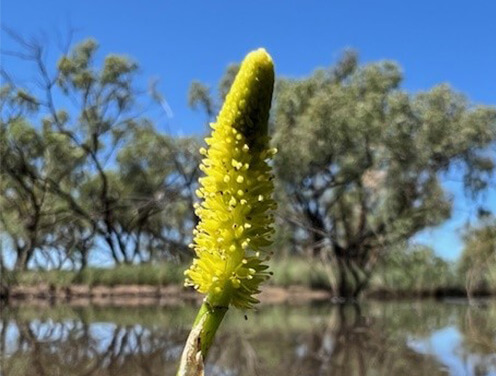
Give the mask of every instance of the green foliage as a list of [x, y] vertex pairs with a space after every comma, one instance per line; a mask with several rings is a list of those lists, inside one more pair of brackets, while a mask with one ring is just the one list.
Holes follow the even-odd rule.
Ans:
[[65, 287], [69, 286], [75, 281], [76, 271], [55, 270], [39, 271], [28, 270], [26, 271], [16, 273], [16, 284], [24, 286], [36, 286], [45, 284], [50, 285], [57, 287]]
[[434, 254], [433, 250], [424, 246], [408, 246], [404, 245], [399, 247], [388, 254], [380, 264], [371, 282], [371, 290], [381, 290], [393, 292], [416, 293], [433, 293], [437, 290], [441, 291], [449, 289], [455, 289], [459, 291], [463, 291], [463, 282], [457, 275], [453, 264], [447, 262]]
[[427, 227], [438, 225], [450, 217], [452, 204], [442, 185], [442, 178], [455, 165], [462, 173], [467, 191], [475, 194], [487, 186], [495, 162], [490, 154], [484, 152], [496, 141], [496, 108], [470, 105], [465, 97], [443, 84], [426, 92], [411, 95], [400, 89], [402, 77], [399, 67], [394, 63], [386, 61], [359, 66], [353, 54], [347, 54], [337, 66], [326, 70], [318, 70], [308, 78], [280, 80], [276, 93], [276, 102], [273, 119], [274, 144], [280, 150], [275, 162], [276, 173], [292, 204], [281, 208], [281, 215], [299, 224], [305, 234], [295, 232], [293, 240], [316, 255], [323, 252], [331, 255], [341, 275], [339, 279], [340, 295], [356, 295], [366, 285], [375, 264], [383, 254]]
[[193, 138], [174, 138], [157, 132], [151, 122], [142, 115], [142, 97], [135, 85], [138, 65], [127, 57], [113, 54], [106, 56], [101, 65], [97, 65], [98, 43], [90, 39], [78, 44], [60, 58], [54, 72], [42, 59], [44, 46], [25, 40], [20, 46], [26, 59], [34, 64], [37, 82], [41, 82], [40, 90], [30, 90], [10, 84], [1, 90], [0, 193], [0, 228], [17, 254], [15, 269], [20, 270], [37, 263], [53, 268], [72, 266], [84, 269], [96, 244], [117, 264], [181, 257], [189, 253], [186, 247], [195, 219], [193, 212], [193, 194], [199, 161], [197, 141]]
[[295, 286], [303, 286], [311, 288], [324, 289], [331, 289], [330, 278], [330, 273], [329, 266], [322, 263], [316, 260], [300, 257], [287, 257], [283, 259], [277, 258], [271, 262], [271, 270], [273, 274], [272, 278], [269, 280], [269, 284], [276, 286], [286, 287]]
[[42, 284], [52, 285], [56, 287], [65, 287], [75, 284], [81, 284], [91, 286], [141, 285], [162, 286], [173, 284], [182, 284], [184, 277], [183, 273], [187, 265], [181, 265], [170, 263], [129, 265], [122, 265], [112, 268], [99, 268], [89, 267], [81, 272], [70, 270], [55, 270], [43, 271], [45, 270], [19, 272], [16, 279], [16, 283], [27, 286], [34, 286]]
[[162, 286], [173, 284], [181, 284], [184, 278], [183, 272], [186, 267], [172, 263], [163, 263], [161, 264], [122, 265], [111, 269], [88, 268], [77, 276], [73, 282], [86, 284], [92, 286], [102, 285], [107, 286], [123, 285], [128, 284]]
[[479, 224], [468, 229], [464, 237], [465, 243], [461, 258], [458, 263], [458, 272], [465, 280], [467, 289], [469, 293], [474, 289], [481, 289], [492, 290], [496, 289], [496, 221], [493, 216], [482, 219]]
[[[457, 274], [456, 265], [437, 257], [431, 249], [423, 246], [404, 246], [396, 249], [385, 256], [377, 266], [368, 286], [367, 293], [371, 294], [382, 293], [389, 293], [400, 296], [405, 295], [410, 296], [418, 294], [433, 295], [437, 292], [442, 293], [448, 291], [454, 291], [459, 293], [464, 291], [464, 275]], [[332, 289], [332, 279], [339, 271], [333, 268], [331, 264], [326, 264], [319, 260], [311, 258], [297, 257], [293, 256], [281, 259], [275, 259], [271, 264], [271, 269], [274, 274], [270, 281], [271, 285], [284, 287], [297, 286], [305, 286], [310, 288], [327, 289]]]

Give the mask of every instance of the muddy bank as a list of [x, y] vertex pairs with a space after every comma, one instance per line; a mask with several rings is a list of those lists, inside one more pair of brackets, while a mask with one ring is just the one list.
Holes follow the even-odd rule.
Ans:
[[[139, 305], [173, 305], [188, 302], [200, 301], [203, 297], [191, 289], [187, 289], [177, 285], [163, 286], [132, 285], [102, 286], [73, 285], [66, 287], [58, 287], [47, 285], [39, 285], [35, 286], [11, 286], [8, 293], [4, 292], [4, 300], [8, 300], [8, 304], [17, 305], [36, 303], [52, 304], [57, 303], [66, 303], [70, 305], [124, 305], [128, 306]], [[270, 304], [291, 303], [301, 303], [330, 300], [332, 296], [330, 292], [325, 290], [316, 290], [299, 286], [294, 286], [285, 288], [272, 286], [266, 286], [258, 297], [261, 302]]]
[[[94, 286], [82, 285], [72, 285], [65, 287], [58, 287], [51, 285], [42, 284], [34, 286], [24, 286], [20, 285], [0, 288], [0, 301], [7, 302], [12, 305], [35, 304], [48, 304], [63, 303], [76, 306], [93, 305], [135, 306], [146, 305], [178, 305], [188, 302], [200, 302], [203, 296], [191, 289], [176, 285], [161, 286], [141, 285]], [[301, 304], [322, 301], [334, 301], [331, 290], [317, 289], [301, 286], [280, 287], [276, 286], [265, 286], [258, 298], [262, 303], [275, 304], [290, 303]], [[464, 289], [456, 288], [441, 288], [432, 290], [412, 291], [394, 291], [381, 289], [371, 290], [365, 293], [363, 298], [377, 300], [430, 299], [459, 298], [467, 298], [467, 293]], [[487, 290], [478, 290], [470, 292], [472, 297], [485, 297], [496, 296], [495, 292]]]

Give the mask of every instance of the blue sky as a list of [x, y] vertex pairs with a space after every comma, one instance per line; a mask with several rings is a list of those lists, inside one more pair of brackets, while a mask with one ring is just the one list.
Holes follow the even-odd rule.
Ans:
[[[188, 85], [196, 79], [215, 87], [227, 64], [241, 59], [247, 51], [264, 45], [272, 55], [276, 64], [276, 73], [281, 76], [305, 76], [316, 68], [332, 64], [344, 48], [353, 47], [359, 51], [362, 62], [384, 59], [397, 60], [405, 73], [404, 87], [412, 92], [427, 89], [438, 83], [447, 82], [464, 93], [475, 103], [496, 104], [496, 21], [496, 1], [480, 1], [336, 1], [237, 1], [89, 0], [84, 1], [66, 0], [2, 0], [1, 5], [1, 23], [23, 34], [39, 36], [43, 31], [52, 36], [58, 30], [62, 32], [70, 25], [77, 29], [76, 40], [91, 36], [100, 42], [102, 55], [111, 52], [129, 55], [139, 62], [144, 84], [149, 76], [161, 78], [160, 88], [165, 94], [174, 114], [170, 124], [176, 134], [202, 133], [205, 117], [186, 108]], [[461, 250], [460, 229], [475, 213], [474, 205], [465, 200], [455, 177], [446, 183], [455, 196], [454, 218], [438, 229], [425, 231], [417, 239], [433, 246], [440, 255], [453, 260]], [[494, 191], [482, 200], [496, 208], [496, 195]], [[4, 60], [14, 74], [26, 74], [21, 66], [13, 66]], [[3, 36], [2, 49], [11, 48], [11, 42]]]

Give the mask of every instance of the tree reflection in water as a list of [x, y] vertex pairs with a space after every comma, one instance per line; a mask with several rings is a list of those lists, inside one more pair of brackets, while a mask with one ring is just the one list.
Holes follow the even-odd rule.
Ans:
[[[241, 376], [270, 375], [300, 376], [313, 375], [445, 375], [453, 371], [438, 354], [442, 349], [419, 351], [412, 345], [412, 341], [425, 342], [444, 328], [455, 328], [461, 339], [451, 354], [462, 368], [461, 374], [484, 375], [496, 372], [496, 304], [473, 307], [467, 305], [429, 302], [405, 303], [369, 303], [362, 306], [280, 306], [268, 307], [252, 315], [245, 321], [242, 314], [230, 316], [211, 352], [206, 375]], [[60, 307], [48, 308], [25, 307], [4, 309], [0, 316], [0, 376], [39, 375], [96, 376], [103, 375], [173, 375], [195, 308], [77, 308]]]

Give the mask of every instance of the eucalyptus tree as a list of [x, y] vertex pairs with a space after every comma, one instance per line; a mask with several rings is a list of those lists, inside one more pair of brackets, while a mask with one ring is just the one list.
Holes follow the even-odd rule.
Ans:
[[[12, 77], [3, 66], [2, 75], [8, 84], [2, 90], [2, 161], [2, 230], [12, 241], [30, 251], [18, 251], [16, 264], [26, 266], [36, 250], [41, 255], [58, 266], [70, 261], [82, 267], [87, 264], [90, 250], [100, 248], [116, 263], [128, 263], [146, 260], [159, 253], [173, 254], [189, 240], [177, 228], [191, 225], [194, 220], [185, 208], [192, 208], [192, 191], [197, 171], [196, 141], [192, 138], [174, 138], [159, 133], [144, 114], [153, 103], [147, 103], [137, 84], [138, 64], [126, 56], [110, 54], [100, 60], [97, 41], [88, 39], [64, 51], [54, 67], [47, 63], [47, 45], [34, 40], [27, 40], [12, 32], [6, 33], [18, 42], [19, 50], [3, 52], [28, 64], [35, 77], [23, 81]], [[18, 230], [22, 227], [22, 239]]]
[[366, 287], [377, 261], [397, 244], [406, 241], [425, 228], [438, 225], [451, 216], [452, 200], [443, 185], [443, 176], [455, 169], [460, 174], [467, 192], [474, 194], [486, 188], [494, 171], [495, 159], [491, 149], [496, 139], [496, 108], [471, 104], [466, 97], [443, 84], [424, 92], [410, 94], [401, 88], [402, 75], [397, 63], [383, 61], [359, 66], [355, 53], [346, 53], [339, 63], [331, 68], [318, 70], [308, 77], [300, 79], [283, 79], [279, 81], [273, 118], [274, 144], [279, 150], [275, 163], [277, 176], [291, 204], [282, 208], [283, 216], [303, 228], [305, 235], [292, 239], [308, 249], [313, 256], [325, 256], [335, 265], [338, 295], [353, 299]]
[[[73, 166], [79, 162], [80, 154], [71, 148], [59, 137], [44, 127], [35, 127], [30, 121], [30, 116], [35, 116], [39, 109], [39, 104], [35, 98], [25, 91], [8, 84], [1, 89], [0, 150], [0, 223], [2, 234], [7, 233], [12, 247], [16, 255], [15, 270], [25, 269], [37, 250], [44, 251], [53, 243], [53, 228], [67, 219], [68, 206], [51, 193], [47, 183], [41, 183], [40, 176], [49, 176], [62, 186], [70, 184], [70, 176]], [[65, 164], [60, 164], [60, 157], [65, 158]]]

